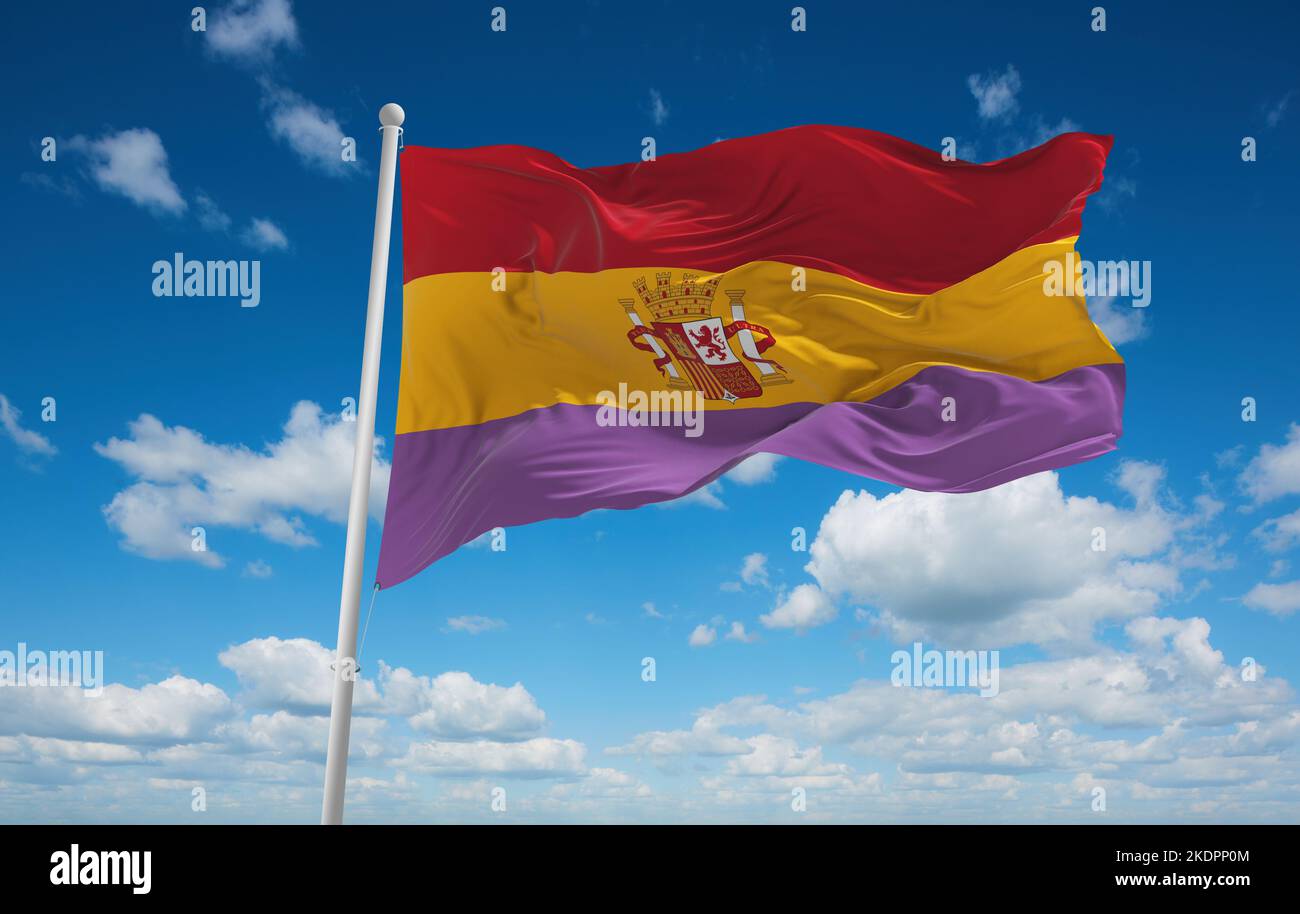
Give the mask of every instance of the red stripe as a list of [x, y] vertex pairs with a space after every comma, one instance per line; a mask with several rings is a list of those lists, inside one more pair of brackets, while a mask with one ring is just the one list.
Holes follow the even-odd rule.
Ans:
[[688, 153], [662, 155], [655, 161], [580, 170], [549, 153], [516, 145], [457, 150], [408, 146], [401, 156], [405, 281], [440, 272], [492, 271], [592, 272], [621, 267], [691, 268], [717, 273], [759, 259], [836, 272], [881, 289], [928, 293], [970, 277], [1022, 247], [1078, 234], [1085, 198], [1099, 187], [1112, 138], [1072, 132], [1007, 160], [982, 165], [943, 161], [937, 152], [874, 131], [832, 126], [808, 126], [719, 143]]

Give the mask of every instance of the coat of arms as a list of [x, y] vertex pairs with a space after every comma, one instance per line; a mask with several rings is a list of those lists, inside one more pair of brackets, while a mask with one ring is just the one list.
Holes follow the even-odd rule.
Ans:
[[[654, 366], [664, 375], [670, 388], [699, 390], [706, 399], [729, 401], [762, 396], [762, 387], [790, 382], [778, 362], [762, 356], [776, 341], [769, 329], [744, 319], [744, 290], [726, 290], [731, 312], [729, 323], [712, 313], [718, 280], [699, 281], [696, 275], [683, 272], [681, 282], [673, 283], [671, 272], [657, 272], [655, 288], [650, 288], [643, 276], [632, 283], [652, 319], [649, 324], [644, 323], [633, 299], [619, 299], [634, 326], [627, 335], [633, 346], [655, 355]], [[756, 377], [746, 363], [756, 368]]]

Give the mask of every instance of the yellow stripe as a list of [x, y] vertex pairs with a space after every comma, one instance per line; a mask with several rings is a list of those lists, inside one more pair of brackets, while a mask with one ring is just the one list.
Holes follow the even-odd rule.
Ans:
[[[1070, 238], [1021, 250], [972, 278], [927, 296], [878, 290], [834, 273], [806, 269], [805, 290], [792, 292], [792, 267], [778, 262], [753, 262], [721, 274], [701, 274], [701, 280], [719, 278], [712, 314], [731, 321], [727, 290], [744, 289], [746, 320], [770, 329], [777, 342], [763, 355], [780, 363], [791, 383], [763, 387], [762, 395], [737, 401], [708, 400], [709, 409], [747, 409], [803, 402], [867, 401], [932, 365], [951, 365], [1039, 381], [1084, 365], [1122, 361], [1089, 318], [1082, 298], [1045, 295], [1043, 263], [1062, 260], [1076, 239]], [[433, 274], [411, 281], [404, 287], [404, 330], [397, 433], [480, 423], [559, 403], [594, 404], [599, 393], [626, 383], [631, 390], [660, 390], [666, 387], [650, 353], [635, 349], [626, 337], [632, 325], [620, 299], [633, 299], [644, 323], [654, 319], [632, 287], [642, 275], [653, 289], [656, 267], [584, 273]], [[494, 292], [494, 279], [506, 286]]]

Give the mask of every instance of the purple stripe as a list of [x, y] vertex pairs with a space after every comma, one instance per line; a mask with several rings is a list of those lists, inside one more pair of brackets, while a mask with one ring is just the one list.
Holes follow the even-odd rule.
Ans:
[[[597, 508], [628, 508], [676, 498], [705, 485], [753, 453], [768, 452], [806, 460], [905, 487], [932, 491], [965, 492], [988, 488], [1022, 476], [1079, 462], [1112, 451], [1120, 434], [1125, 377], [1123, 364], [1082, 367], [1041, 383], [947, 366], [928, 367], [906, 382], [867, 403], [801, 404], [707, 412], [701, 437], [689, 438], [676, 427], [602, 427], [595, 422], [598, 407], [560, 404], [477, 425], [397, 435], [377, 578], [382, 587], [392, 587], [489, 529], [581, 514]], [[956, 421], [942, 421], [944, 397], [956, 399]]]

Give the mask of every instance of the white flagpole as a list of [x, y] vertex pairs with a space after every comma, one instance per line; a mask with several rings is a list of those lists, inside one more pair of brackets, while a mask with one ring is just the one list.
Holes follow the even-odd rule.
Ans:
[[405, 111], [395, 103], [386, 104], [379, 112], [382, 140], [377, 202], [354, 451], [327, 752], [321, 825], [341, 825], [344, 803], [354, 685], [357, 668], [356, 653], [365, 546], [376, 406], [398, 144]]

